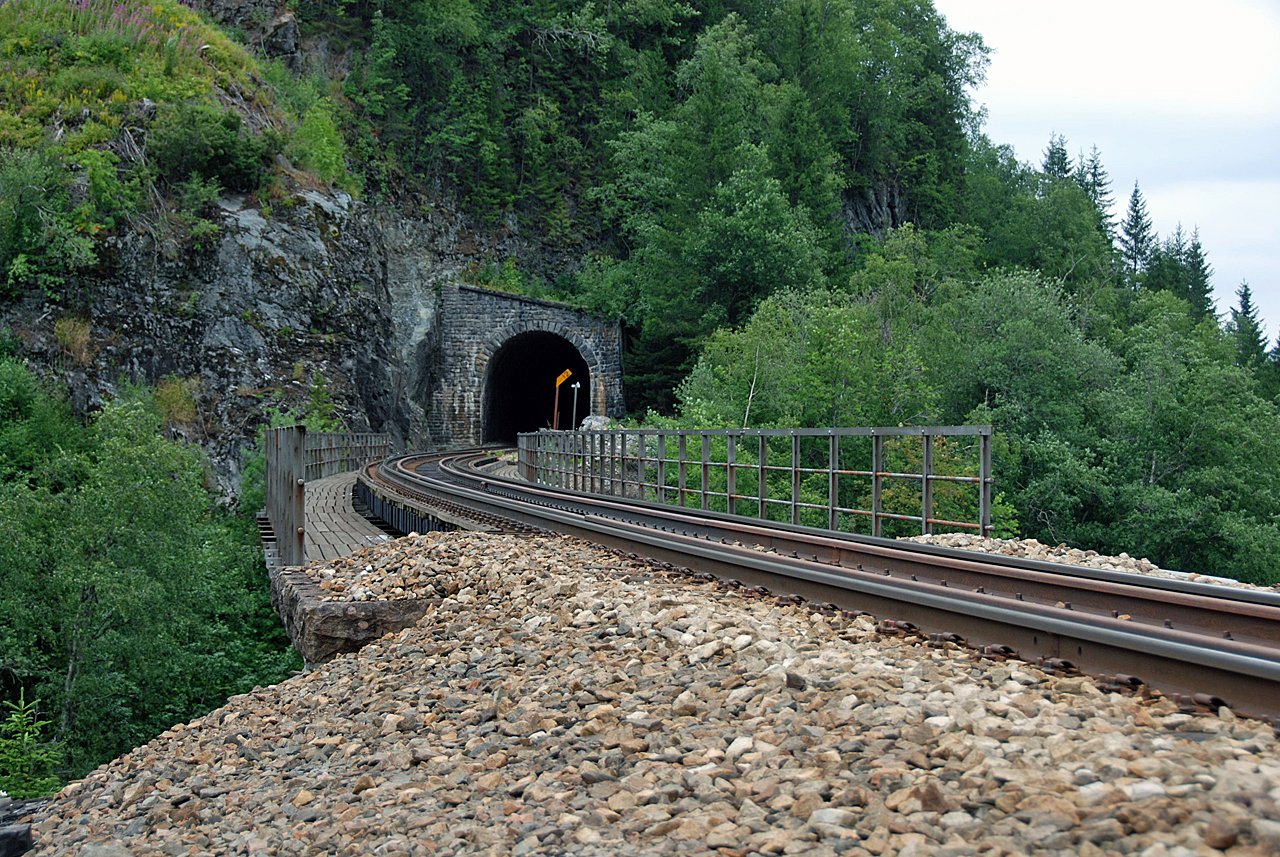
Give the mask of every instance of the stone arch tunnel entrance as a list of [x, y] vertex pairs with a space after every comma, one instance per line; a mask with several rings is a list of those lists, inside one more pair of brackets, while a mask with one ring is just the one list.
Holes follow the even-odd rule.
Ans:
[[[484, 441], [515, 444], [518, 433], [552, 427], [557, 376], [567, 369], [573, 374], [560, 388], [559, 425], [561, 429], [574, 429], [591, 411], [591, 381], [586, 361], [572, 343], [557, 334], [544, 331], [530, 331], [511, 337], [494, 352], [487, 369], [484, 387]], [[574, 383], [579, 383], [576, 414], [574, 412]]]

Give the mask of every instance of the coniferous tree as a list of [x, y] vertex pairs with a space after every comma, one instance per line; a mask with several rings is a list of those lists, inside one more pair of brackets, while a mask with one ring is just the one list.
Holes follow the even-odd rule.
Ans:
[[1145, 288], [1155, 291], [1169, 291], [1182, 297], [1186, 290], [1185, 286], [1186, 274], [1185, 265], [1188, 251], [1187, 240], [1180, 222], [1163, 241], [1154, 242], [1146, 264], [1143, 284]]
[[1235, 340], [1237, 356], [1236, 364], [1257, 376], [1262, 368], [1267, 356], [1266, 340], [1263, 333], [1261, 320], [1258, 316], [1257, 309], [1252, 300], [1251, 290], [1246, 280], [1242, 282], [1237, 292], [1239, 305], [1231, 310], [1232, 319], [1227, 328]]
[[1102, 163], [1099, 149], [1095, 144], [1087, 156], [1082, 151], [1078, 157], [1074, 176], [1077, 182], [1090, 198], [1099, 212], [1100, 226], [1104, 234], [1110, 238], [1114, 236], [1114, 227], [1110, 212], [1113, 201], [1110, 188], [1110, 178]]
[[1148, 289], [1169, 291], [1189, 304], [1192, 318], [1198, 321], [1210, 315], [1216, 315], [1210, 280], [1212, 271], [1206, 260], [1197, 230], [1192, 232], [1189, 242], [1180, 222], [1173, 232], [1162, 242], [1156, 243], [1149, 257], [1142, 283]]
[[1049, 143], [1045, 151], [1041, 170], [1048, 176], [1058, 180], [1066, 180], [1072, 177], [1072, 165], [1066, 149], [1066, 137], [1052, 133]]
[[1187, 249], [1186, 264], [1187, 277], [1185, 294], [1179, 295], [1189, 302], [1198, 320], [1218, 313], [1213, 300], [1211, 283], [1212, 269], [1208, 263], [1196, 227], [1193, 231], [1190, 244]]
[[1135, 276], [1146, 267], [1147, 261], [1155, 245], [1156, 238], [1147, 209], [1145, 201], [1140, 191], [1138, 182], [1136, 181], [1131, 195], [1126, 216], [1122, 224], [1119, 239], [1121, 253], [1131, 276]]
[[1280, 402], [1280, 336], [1275, 345], [1267, 352], [1265, 360], [1258, 374], [1259, 386], [1259, 394], [1265, 399], [1272, 402]]

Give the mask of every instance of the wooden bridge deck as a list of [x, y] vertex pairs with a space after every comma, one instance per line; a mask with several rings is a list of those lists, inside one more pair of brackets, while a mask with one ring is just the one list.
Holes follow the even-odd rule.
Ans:
[[329, 560], [348, 555], [360, 548], [391, 539], [388, 535], [355, 510], [352, 503], [352, 491], [357, 475], [354, 471], [307, 482], [305, 494], [305, 554], [307, 562]]

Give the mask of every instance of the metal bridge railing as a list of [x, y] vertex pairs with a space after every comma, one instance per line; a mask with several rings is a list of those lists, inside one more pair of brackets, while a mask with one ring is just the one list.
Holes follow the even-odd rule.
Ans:
[[304, 565], [305, 561], [305, 482], [357, 469], [369, 463], [390, 456], [395, 451], [390, 436], [384, 434], [358, 433], [307, 432], [303, 425], [267, 429], [264, 440], [266, 513], [276, 538], [279, 564], [284, 567]]
[[389, 435], [372, 433], [353, 433], [315, 432], [306, 434], [305, 449], [305, 480], [310, 481], [358, 469], [374, 461], [382, 460], [394, 454], [393, 444]]
[[[881, 536], [885, 521], [917, 522], [921, 533], [931, 534], [935, 527], [976, 530], [986, 536], [992, 530], [991, 426], [970, 426], [747, 430], [690, 430], [630, 429], [603, 431], [541, 431], [518, 436], [520, 475], [529, 481], [591, 493], [626, 497], [813, 526], [858, 531], [869, 521], [871, 534]], [[954, 510], [972, 510], [975, 521], [951, 520], [935, 515], [938, 506]], [[957, 489], [941, 489], [945, 485], [973, 486], [972, 496], [957, 496]], [[847, 505], [860, 500], [866, 507]]]

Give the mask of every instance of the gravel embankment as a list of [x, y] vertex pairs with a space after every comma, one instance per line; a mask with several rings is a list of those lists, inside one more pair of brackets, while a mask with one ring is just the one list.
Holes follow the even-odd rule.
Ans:
[[1146, 558], [1135, 558], [1123, 553], [1115, 557], [1100, 554], [1094, 551], [1071, 548], [1064, 544], [1046, 545], [1034, 539], [1001, 539], [968, 534], [949, 533], [906, 538], [905, 541], [1074, 565], [1128, 572], [1221, 585], [1260, 589], [1280, 589], [1280, 584], [1270, 587], [1263, 587], [1229, 578], [1163, 569]]
[[1023, 663], [975, 660], [966, 652], [881, 637], [868, 617], [847, 621], [690, 582], [570, 539], [444, 534], [404, 539], [364, 551], [328, 591], [429, 595], [442, 601], [421, 624], [278, 685], [233, 698], [216, 712], [175, 728], [64, 789], [37, 824], [37, 854], [116, 856], [125, 854], [634, 855], [681, 854], [919, 857], [926, 855], [1267, 855], [1280, 854], [1280, 757], [1271, 727], [1222, 712], [1181, 713], [1169, 702], [1099, 692], [1087, 678], [1055, 678]]

